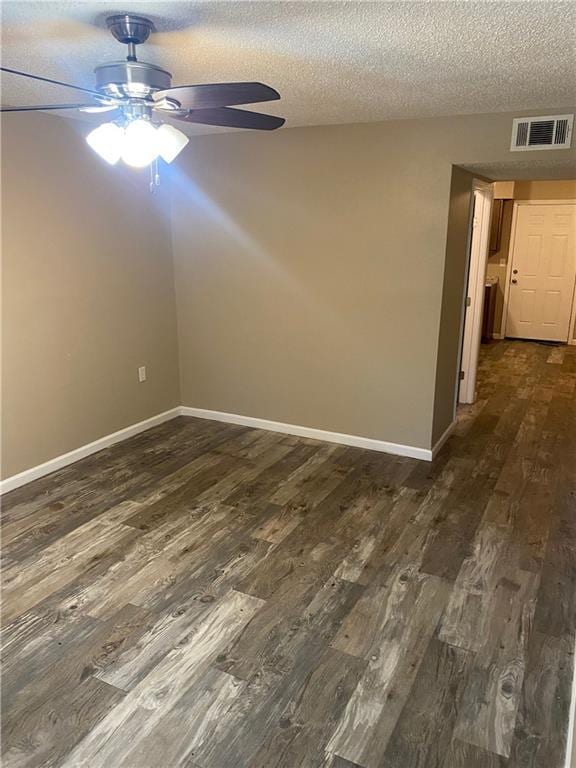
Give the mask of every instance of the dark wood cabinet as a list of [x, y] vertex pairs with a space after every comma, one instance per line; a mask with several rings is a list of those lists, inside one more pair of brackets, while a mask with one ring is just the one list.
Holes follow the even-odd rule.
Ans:
[[491, 253], [497, 252], [501, 248], [502, 225], [503, 221], [504, 201], [503, 199], [494, 199], [492, 208], [490, 234], [489, 249]]

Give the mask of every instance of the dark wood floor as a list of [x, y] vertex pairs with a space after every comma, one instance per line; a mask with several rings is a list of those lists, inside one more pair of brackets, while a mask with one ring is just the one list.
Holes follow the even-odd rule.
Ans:
[[330, 768], [559, 768], [563, 765], [571, 685], [576, 615], [576, 349], [503, 341], [482, 350], [479, 403], [463, 411], [456, 432], [433, 464], [206, 421], [179, 418], [9, 494], [4, 500], [3, 766], [254, 768], [326, 766]]

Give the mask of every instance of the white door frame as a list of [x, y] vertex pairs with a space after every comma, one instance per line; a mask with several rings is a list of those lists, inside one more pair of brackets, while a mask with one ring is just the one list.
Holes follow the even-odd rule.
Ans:
[[469, 263], [464, 300], [464, 315], [461, 356], [459, 362], [457, 403], [471, 403], [475, 402], [477, 368], [480, 348], [486, 272], [487, 268], [493, 191], [493, 184], [475, 179], [473, 185], [474, 213], [471, 223], [471, 233], [469, 253]]
[[[501, 338], [505, 338], [508, 312], [512, 263], [516, 234], [518, 214], [519, 207], [527, 205], [576, 205], [576, 202], [572, 199], [566, 200], [522, 200], [514, 201], [510, 240], [507, 258], [507, 263], [506, 280], [500, 334]], [[572, 338], [576, 321], [576, 284], [575, 284], [572, 302], [567, 343], [571, 345], [576, 345], [576, 339]]]

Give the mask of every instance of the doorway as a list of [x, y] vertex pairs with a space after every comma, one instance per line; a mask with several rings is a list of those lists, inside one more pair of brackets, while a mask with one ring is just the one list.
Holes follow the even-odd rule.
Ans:
[[458, 404], [473, 404], [477, 397], [477, 371], [481, 342], [491, 343], [505, 338], [528, 340], [545, 343], [576, 344], [576, 180], [558, 181], [499, 181], [490, 183], [474, 180], [468, 248], [469, 260], [461, 336], [462, 340], [456, 400]]

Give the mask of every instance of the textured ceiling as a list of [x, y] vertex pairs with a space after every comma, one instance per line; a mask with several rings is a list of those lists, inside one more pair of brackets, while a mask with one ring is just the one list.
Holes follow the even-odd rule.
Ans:
[[[550, 160], [541, 157], [535, 158], [534, 153], [528, 152], [529, 157], [519, 158], [509, 161], [503, 161], [496, 163], [482, 163], [466, 164], [462, 166], [475, 175], [493, 180], [525, 180], [576, 179], [576, 163], [572, 156], [561, 160]], [[547, 155], [543, 151], [541, 155]]]
[[[289, 126], [374, 121], [403, 118], [560, 107], [576, 101], [576, 2], [439, 2], [283, 2], [124, 2], [2, 2], [2, 65], [91, 87], [94, 65], [125, 57], [124, 48], [105, 30], [106, 15], [130, 10], [152, 18], [158, 31], [139, 51], [139, 58], [162, 66], [173, 72], [173, 84], [247, 80], [259, 80], [276, 87], [282, 95], [282, 101], [255, 108], [286, 116]], [[75, 101], [75, 92], [6, 75], [2, 78], [2, 102], [7, 105]]]

